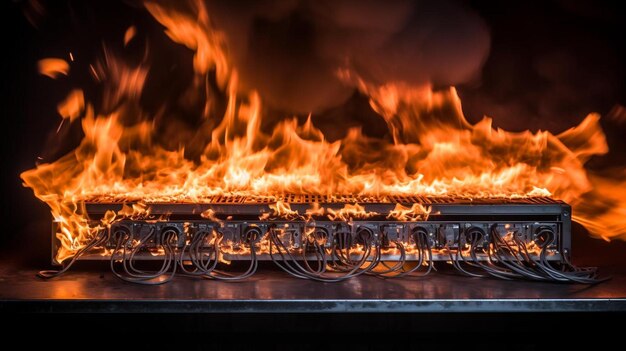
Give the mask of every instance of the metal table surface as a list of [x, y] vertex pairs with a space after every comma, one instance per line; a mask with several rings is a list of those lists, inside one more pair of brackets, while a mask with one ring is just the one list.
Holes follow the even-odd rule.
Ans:
[[59, 278], [45, 281], [35, 277], [36, 269], [24, 268], [5, 262], [0, 267], [0, 310], [18, 312], [140, 312], [181, 313], [270, 312], [412, 312], [523, 312], [626, 311], [626, 273], [619, 267], [602, 267], [602, 272], [612, 276], [611, 280], [594, 286], [471, 278], [458, 275], [451, 269], [444, 269], [422, 278], [384, 279], [363, 275], [340, 283], [323, 283], [293, 278], [269, 265], [263, 267], [250, 279], [240, 282], [225, 282], [177, 277], [170, 283], [158, 286], [144, 286], [123, 282], [109, 272], [106, 265], [79, 266]]
[[[611, 280], [594, 286], [471, 278], [459, 275], [452, 269], [434, 272], [424, 278], [402, 279], [384, 279], [368, 276], [357, 277], [341, 283], [323, 283], [292, 278], [268, 262], [249, 280], [233, 283], [176, 277], [172, 282], [159, 286], [142, 286], [121, 281], [110, 272], [107, 262], [81, 262], [61, 277], [46, 282], [35, 277], [37, 270], [46, 268], [50, 248], [42, 245], [17, 248], [0, 256], [0, 312], [155, 312], [172, 313], [291, 312], [338, 312], [342, 314], [376, 312], [404, 312], [430, 315], [442, 313], [537, 312], [545, 316], [552, 312], [597, 311], [601, 312], [626, 311], [626, 241], [616, 241], [609, 243], [579, 233], [573, 236], [573, 249], [574, 263], [581, 266], [599, 266], [601, 275], [612, 276]], [[25, 233], [45, 233], [47, 222]], [[42, 240], [43, 234], [30, 240]]]

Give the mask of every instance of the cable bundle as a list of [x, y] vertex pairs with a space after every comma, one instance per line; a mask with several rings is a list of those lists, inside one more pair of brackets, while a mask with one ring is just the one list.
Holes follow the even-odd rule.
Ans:
[[[539, 228], [535, 242], [540, 248], [538, 258], [530, 254], [526, 243], [520, 239], [518, 232], [513, 232], [504, 239], [494, 223], [490, 229], [490, 235], [487, 236], [481, 228], [472, 227], [460, 233], [456, 242], [456, 249], [448, 249], [450, 260], [456, 269], [466, 275], [476, 277], [482, 277], [491, 276], [505, 280], [522, 279], [541, 281], [572, 282], [586, 284], [594, 284], [606, 280], [597, 278], [597, 267], [577, 268], [571, 264], [567, 252], [562, 252], [563, 262], [555, 263], [547, 260], [548, 249], [555, 243], [556, 237], [551, 228], [547, 227]], [[485, 240], [489, 243], [486, 247], [478, 245]], [[480, 259], [479, 254], [486, 255], [486, 259]]]
[[[245, 271], [237, 275], [217, 269], [224, 254], [223, 232], [213, 229], [197, 229], [188, 233], [182, 233], [174, 227], [166, 227], [157, 231], [156, 227], [148, 225], [148, 231], [136, 230], [135, 234], [125, 226], [117, 226], [113, 229], [101, 230], [58, 271], [40, 271], [38, 276], [47, 279], [55, 277], [67, 271], [79, 258], [95, 249], [103, 249], [113, 242], [113, 247], [110, 251], [110, 267], [115, 276], [127, 282], [150, 285], [162, 284], [172, 280], [178, 272], [184, 276], [227, 281], [237, 281], [251, 277], [258, 269], [258, 251], [263, 246], [275, 265], [293, 277], [324, 282], [340, 282], [363, 274], [386, 278], [409, 277], [422, 277], [436, 269], [433, 248], [433, 241], [426, 228], [419, 226], [413, 227], [406, 242], [386, 237], [384, 223], [377, 230], [364, 226], [358, 227], [354, 235], [349, 226], [338, 223], [331, 233], [326, 227], [313, 225], [305, 230], [301, 246], [288, 244], [286, 238], [293, 233], [272, 223], [264, 233], [256, 226], [254, 232], [247, 231], [240, 245], [244, 245], [245, 254], [250, 263]], [[498, 230], [498, 224], [489, 227], [489, 233], [476, 225], [459, 231], [453, 242], [438, 247], [440, 255], [445, 254], [454, 268], [463, 274], [473, 277], [493, 277], [506, 280], [521, 279], [536, 281], [594, 284], [607, 279], [598, 279], [597, 268], [578, 268], [571, 264], [568, 252], [561, 252], [562, 262], [555, 262], [547, 259], [557, 240], [554, 230], [547, 226], [538, 228], [533, 242], [536, 247], [532, 251], [516, 230], [503, 236]], [[145, 259], [146, 251], [156, 256], [152, 259], [162, 261], [158, 269], [147, 270], [140, 267], [138, 262]], [[388, 260], [385, 250], [391, 250], [398, 255], [392, 262]]]

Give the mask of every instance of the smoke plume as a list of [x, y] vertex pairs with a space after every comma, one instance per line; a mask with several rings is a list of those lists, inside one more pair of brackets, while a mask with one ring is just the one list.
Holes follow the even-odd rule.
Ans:
[[272, 0], [244, 1], [208, 0], [208, 8], [215, 25], [225, 33], [234, 63], [239, 70], [243, 90], [257, 89], [264, 102], [276, 108], [298, 113], [319, 112], [344, 103], [354, 92], [354, 87], [338, 78], [337, 71], [347, 69], [373, 84], [383, 84], [389, 82], [401, 82], [411, 85], [430, 83], [434, 85], [449, 85], [461, 83], [476, 77], [488, 54], [490, 42], [489, 33], [485, 23], [474, 13], [454, 1], [443, 1], [307, 0], [276, 1]]

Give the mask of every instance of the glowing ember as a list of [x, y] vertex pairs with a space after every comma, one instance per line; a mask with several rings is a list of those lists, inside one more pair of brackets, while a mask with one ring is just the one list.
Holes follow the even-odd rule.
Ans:
[[[364, 136], [359, 129], [350, 129], [343, 139], [330, 143], [313, 124], [311, 115], [303, 125], [294, 118], [287, 118], [277, 124], [270, 135], [259, 130], [263, 117], [261, 100], [255, 90], [243, 95], [239, 93], [237, 68], [231, 65], [224, 36], [213, 27], [209, 15], [201, 2], [195, 2], [195, 14], [172, 11], [154, 3], [145, 4], [148, 10], [164, 27], [170, 38], [194, 51], [195, 84], [200, 87], [213, 77], [228, 101], [224, 115], [216, 115], [212, 107], [216, 98], [206, 89], [205, 123], [193, 140], [203, 146], [201, 155], [193, 160], [185, 157], [185, 149], [167, 149], [156, 142], [156, 132], [149, 119], [127, 118], [141, 94], [149, 69], [146, 65], [132, 67], [108, 52], [103, 62], [90, 66], [94, 77], [105, 84], [104, 106], [109, 113], [98, 115], [79, 89], [75, 90], [59, 108], [61, 115], [71, 121], [80, 117], [84, 138], [74, 151], [51, 163], [41, 164], [21, 175], [25, 185], [32, 188], [37, 197], [48, 204], [59, 224], [58, 235], [63, 247], [56, 256], [59, 261], [71, 256], [99, 230], [90, 226], [82, 208], [84, 201], [119, 202], [140, 201], [145, 204], [160, 202], [196, 203], [216, 195], [268, 196], [287, 193], [338, 196], [344, 194], [368, 196], [401, 195], [453, 196], [466, 198], [552, 196], [574, 205], [577, 218], [596, 234], [608, 238], [624, 234], [625, 187], [617, 181], [604, 188], [597, 186], [608, 182], [603, 178], [588, 176], [583, 164], [592, 156], [606, 153], [608, 148], [596, 114], [591, 114], [578, 126], [558, 135], [546, 131], [513, 133], [493, 128], [489, 117], [472, 126], [463, 115], [459, 98], [454, 87], [436, 92], [430, 86], [412, 87], [395, 81], [377, 87], [347, 69], [338, 73], [345, 82], [355, 85], [370, 98], [371, 107], [387, 122], [393, 140]], [[592, 220], [598, 208], [583, 201], [598, 198], [601, 193], [621, 204], [610, 217], [609, 226], [602, 226]], [[401, 220], [421, 220], [428, 216], [429, 210], [417, 204], [412, 208], [396, 207], [391, 217]], [[368, 214], [357, 203], [340, 210], [325, 210], [330, 219], [367, 218]], [[52, 77], [69, 72], [67, 62], [60, 60], [41, 60], [41, 73]], [[125, 208], [120, 213], [107, 216], [100, 227], [110, 224], [113, 220], [150, 211], [146, 207]], [[286, 203], [277, 203], [272, 207], [276, 213], [297, 216]], [[137, 33], [132, 26], [123, 38], [126, 45]], [[310, 213], [324, 213], [324, 208], [316, 207]]]

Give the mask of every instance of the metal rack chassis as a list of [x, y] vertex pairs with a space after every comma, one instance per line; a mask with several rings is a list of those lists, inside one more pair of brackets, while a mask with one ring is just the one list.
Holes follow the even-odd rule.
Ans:
[[[448, 233], [446, 239], [448, 244], [454, 241], [454, 236], [468, 227], [479, 227], [485, 230], [492, 225], [518, 225], [526, 228], [525, 234], [527, 241], [532, 239], [533, 226], [552, 225], [557, 233], [557, 239], [553, 254], [549, 256], [549, 260], [562, 260], [561, 253], [566, 252], [571, 255], [571, 207], [563, 202], [547, 199], [537, 203], [511, 202], [494, 200], [446, 203], [422, 203], [431, 207], [431, 213], [426, 221], [404, 222], [386, 218], [386, 214], [394, 209], [396, 203], [370, 203], [360, 204], [368, 212], [374, 212], [380, 215], [365, 220], [357, 219], [349, 222], [331, 221], [323, 216], [312, 218], [316, 226], [326, 226], [347, 225], [352, 234], [352, 240], [360, 227], [365, 227], [382, 236], [387, 234], [376, 230], [382, 226], [398, 226], [398, 238], [405, 243], [408, 239], [408, 231], [418, 226], [433, 228], [437, 226], [452, 226], [452, 234]], [[299, 227], [300, 233], [307, 224], [303, 220], [271, 219], [259, 219], [260, 216], [273, 213], [269, 203], [210, 203], [206, 204], [170, 203], [157, 203], [148, 205], [153, 216], [168, 215], [168, 220], [164, 222], [152, 222], [123, 220], [127, 224], [144, 226], [180, 226], [184, 223], [212, 228], [232, 226], [239, 232], [239, 237], [229, 237], [232, 241], [242, 240], [244, 229], [250, 227], [268, 228], [270, 225]], [[86, 203], [84, 207], [91, 219], [96, 220], [109, 210], [119, 211], [124, 204], [118, 203]], [[304, 214], [312, 205], [308, 203], [291, 203], [290, 208]], [[321, 203], [324, 208], [338, 210], [344, 207], [345, 203]], [[210, 209], [221, 223], [203, 218], [200, 214]], [[101, 260], [110, 258], [97, 254], [83, 256], [81, 260]], [[53, 222], [52, 246], [54, 255], [59, 243], [55, 236], [56, 228]], [[230, 260], [247, 260], [246, 255], [231, 254], [224, 257]], [[436, 236], [431, 244], [435, 247], [440, 247], [444, 244], [436, 238], [438, 234], [430, 231], [430, 237]], [[433, 260], [449, 260], [447, 255], [433, 255]], [[269, 255], [259, 255], [258, 260], [269, 260]], [[144, 259], [159, 259], [147, 253]], [[388, 255], [385, 259], [394, 260], [394, 255]], [[403, 206], [410, 207], [414, 203], [402, 203]], [[407, 260], [414, 260], [412, 256], [407, 256]], [[179, 242], [184, 246], [184, 239]], [[453, 228], [458, 228], [456, 233]]]

